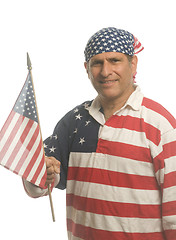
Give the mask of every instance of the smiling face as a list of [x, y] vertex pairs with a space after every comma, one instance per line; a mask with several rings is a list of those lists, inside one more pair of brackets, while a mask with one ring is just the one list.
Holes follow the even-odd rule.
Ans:
[[106, 52], [94, 56], [90, 59], [88, 63], [85, 63], [85, 67], [87, 71], [89, 79], [90, 79], [100, 98], [100, 100], [109, 102], [110, 101], [126, 101], [131, 94], [134, 90], [133, 76], [136, 72], [137, 64], [137, 57], [133, 56], [131, 61], [129, 61], [126, 55], [122, 53], [114, 52]]

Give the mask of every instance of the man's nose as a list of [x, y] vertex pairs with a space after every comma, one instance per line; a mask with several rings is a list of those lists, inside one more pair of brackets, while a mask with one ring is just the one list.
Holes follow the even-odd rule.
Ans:
[[112, 72], [112, 67], [110, 63], [108, 62], [104, 62], [102, 66], [101, 73], [102, 76], [104, 77], [108, 77]]

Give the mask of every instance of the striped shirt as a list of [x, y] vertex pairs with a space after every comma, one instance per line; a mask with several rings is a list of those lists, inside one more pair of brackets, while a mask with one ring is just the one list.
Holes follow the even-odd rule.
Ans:
[[116, 240], [176, 240], [176, 121], [172, 115], [159, 104], [143, 96], [138, 86], [124, 106], [106, 121], [97, 97], [94, 101], [84, 103], [75, 108], [64, 116], [56, 126], [53, 135], [46, 140], [44, 145], [48, 156], [53, 156], [61, 161], [61, 179], [57, 187], [61, 189], [66, 188], [67, 200], [67, 218], [68, 240], [105, 240], [109, 239]]

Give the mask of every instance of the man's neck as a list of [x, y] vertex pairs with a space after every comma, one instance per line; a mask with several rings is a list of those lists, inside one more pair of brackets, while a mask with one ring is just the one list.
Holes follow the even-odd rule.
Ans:
[[101, 105], [103, 109], [104, 115], [106, 121], [116, 112], [119, 110], [125, 105], [126, 101], [120, 102], [119, 101], [117, 105], [115, 102], [104, 102], [104, 104], [101, 100]]
[[112, 115], [123, 107], [127, 101], [129, 97], [135, 89], [133, 89], [129, 95], [124, 98], [112, 99], [106, 99], [102, 98], [99, 96], [101, 106], [102, 106], [104, 114], [105, 120], [107, 121]]

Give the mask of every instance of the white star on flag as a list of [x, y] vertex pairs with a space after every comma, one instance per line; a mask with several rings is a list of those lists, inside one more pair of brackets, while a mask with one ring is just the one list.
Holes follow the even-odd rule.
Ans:
[[74, 113], [77, 113], [79, 111], [77, 107], [75, 110], [74, 108]]
[[43, 146], [45, 148], [47, 148], [49, 146], [44, 143]]
[[55, 138], [56, 141], [58, 138], [57, 134], [52, 137]]
[[88, 126], [89, 125], [91, 121], [89, 120], [88, 122], [87, 120], [85, 126]]
[[76, 120], [78, 119], [81, 120], [82, 116], [79, 114], [75, 116]]
[[84, 103], [84, 108], [87, 109], [89, 108], [89, 104], [88, 103]]
[[53, 152], [54, 153], [56, 149], [53, 145], [50, 149], [50, 153]]
[[84, 136], [82, 139], [81, 137], [79, 142], [82, 146], [85, 141]]
[[73, 132], [75, 135], [78, 131], [78, 130], [76, 127], [75, 130]]

